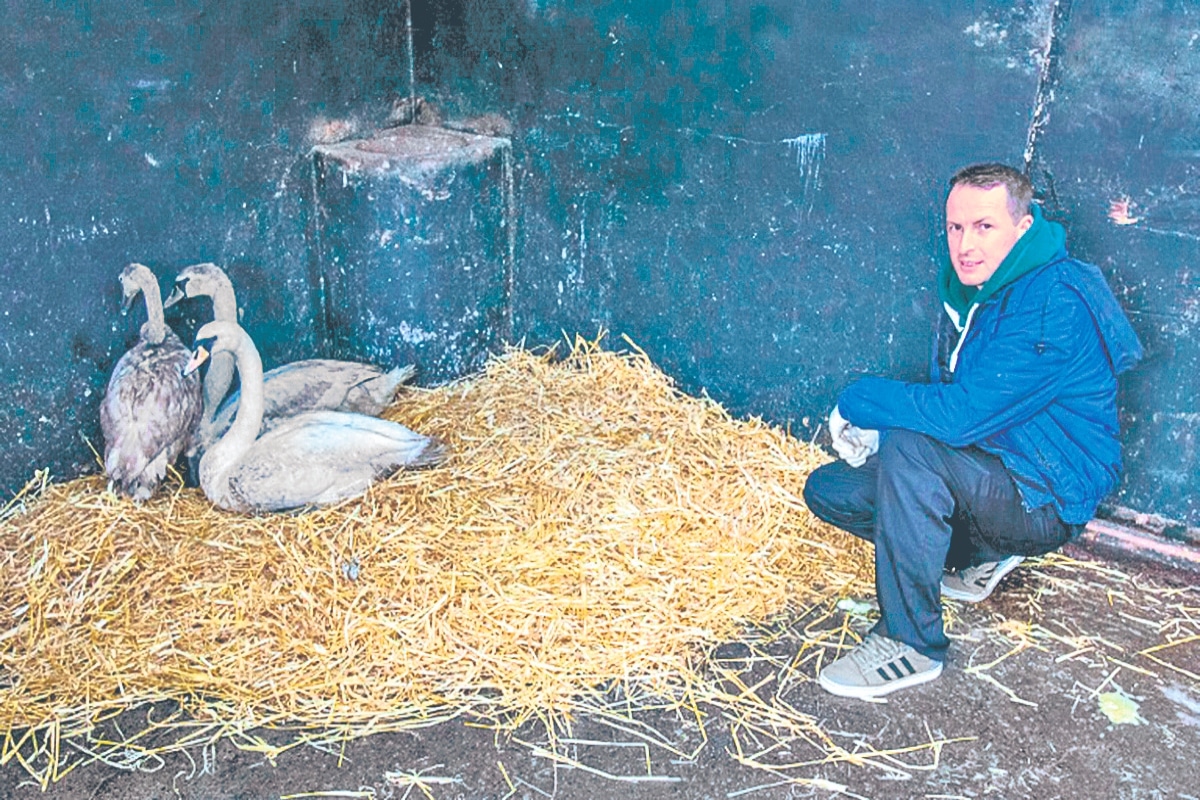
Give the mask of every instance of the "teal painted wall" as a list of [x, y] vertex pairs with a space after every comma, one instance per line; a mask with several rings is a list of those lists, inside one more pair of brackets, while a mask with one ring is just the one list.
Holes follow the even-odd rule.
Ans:
[[[545, 344], [567, 332], [628, 334], [690, 392], [706, 391], [739, 415], [758, 414], [812, 437], [842, 385], [863, 372], [919, 379], [926, 364], [945, 179], [958, 165], [977, 160], [1026, 161], [1077, 255], [1101, 265], [1147, 346], [1147, 362], [1122, 383], [1128, 478], [1112, 501], [1199, 525], [1196, 397], [1198, 280], [1192, 267], [1200, 229], [1192, 198], [1196, 191], [1195, 88], [1197, 15], [1191, 4], [1162, 1], [928, 2], [919, 15], [905, 2], [568, 2], [556, 0], [414, 0], [417, 89], [451, 117], [494, 112], [512, 122], [517, 234], [510, 314], [514, 337]], [[0, 58], [10, 145], [1, 156], [0, 235], [8, 313], [1, 318], [0, 478], [10, 491], [41, 465], [64, 477], [92, 467], [79, 435], [97, 440], [96, 406], [105, 375], [136, 332], [136, 321], [115, 319], [117, 272], [127, 260], [142, 259], [167, 279], [179, 265], [204, 259], [226, 263], [242, 291], [246, 316], [271, 363], [323, 349], [307, 251], [312, 137], [324, 117], [369, 131], [408, 88], [402, 4], [345, 0], [258, 12], [259, 3], [197, 1], [191, 4], [8, 4], [7, 46]], [[1128, 196], [1137, 222], [1114, 225], [1108, 203]]]

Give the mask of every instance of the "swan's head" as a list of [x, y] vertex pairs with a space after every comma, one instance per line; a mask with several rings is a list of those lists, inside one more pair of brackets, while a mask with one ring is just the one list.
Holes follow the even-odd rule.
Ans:
[[119, 277], [122, 288], [123, 312], [128, 311], [134, 299], [143, 289], [147, 282], [156, 280], [149, 268], [139, 263], [132, 263], [125, 267]]
[[194, 344], [191, 357], [188, 362], [181, 370], [182, 375], [186, 377], [197, 370], [211, 357], [216, 341], [213, 337], [202, 338], [198, 337]]
[[241, 339], [247, 336], [237, 323], [213, 321], [202, 326], [197, 332], [191, 358], [182, 370], [182, 374], [186, 376], [196, 371], [202, 365], [215, 353], [236, 350]]
[[222, 288], [227, 287], [232, 291], [232, 284], [224, 271], [214, 263], [202, 263], [186, 267], [177, 275], [173, 290], [164, 303], [164, 308], [168, 308], [186, 298], [205, 296], [214, 297]]

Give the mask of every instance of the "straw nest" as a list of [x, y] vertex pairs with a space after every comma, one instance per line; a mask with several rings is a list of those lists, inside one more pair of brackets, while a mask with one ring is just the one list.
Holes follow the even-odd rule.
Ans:
[[705, 646], [738, 637], [742, 625], [773, 619], [798, 603], [810, 604], [870, 573], [866, 548], [816, 522], [800, 499], [805, 477], [828, 457], [761, 420], [734, 420], [714, 401], [682, 395], [642, 353], [618, 354], [580, 340], [565, 359], [514, 349], [492, 360], [481, 375], [436, 389], [408, 391], [387, 416], [445, 439], [454, 455], [443, 468], [397, 474], [354, 501], [300, 515], [248, 517], [215, 510], [198, 491], [176, 487], [141, 506], [109, 494], [99, 476], [48, 486], [24, 510], [0, 522], [0, 670], [8, 686], [0, 690], [0, 726], [9, 731], [2, 758], [58, 763], [62, 742], [87, 733], [96, 720], [147, 701], [180, 700], [193, 716], [234, 731], [279, 721], [366, 733], [475, 707], [522, 716], [569, 711], [578, 697], [617, 685], [671, 694], [698, 680]]

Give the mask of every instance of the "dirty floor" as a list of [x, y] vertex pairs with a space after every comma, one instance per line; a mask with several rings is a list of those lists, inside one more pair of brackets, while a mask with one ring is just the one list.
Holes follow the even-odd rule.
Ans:
[[[840, 629], [849, 640], [870, 626], [870, 612], [852, 603], [818, 609], [776, 631], [720, 646], [712, 655], [712, 668], [744, 708], [763, 707], [761, 715], [701, 706], [640, 709], [571, 718], [549, 735], [543, 722], [529, 722], [515, 731], [499, 732], [460, 717], [417, 730], [368, 736], [332, 750], [300, 745], [271, 760], [228, 739], [160, 757], [83, 764], [43, 791], [14, 760], [0, 768], [0, 798], [248, 800], [252, 798], [427, 798], [431, 800], [581, 800], [593, 798], [876, 798], [1161, 798], [1200, 800], [1200, 593], [1194, 576], [1096, 560], [1084, 552], [1029, 563], [1008, 577], [994, 596], [980, 605], [950, 604], [951, 657], [942, 679], [874, 703], [837, 698], [820, 691], [812, 677], [827, 651], [799, 660], [800, 643], [818, 626]], [[769, 708], [787, 708], [811, 715], [829, 741], [810, 743]], [[841, 758], [820, 763], [822, 752], [840, 752]], [[263, 740], [285, 735], [266, 731]]]

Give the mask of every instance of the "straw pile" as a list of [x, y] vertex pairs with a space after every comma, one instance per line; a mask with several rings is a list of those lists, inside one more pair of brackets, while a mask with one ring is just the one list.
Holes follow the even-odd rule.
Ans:
[[735, 421], [715, 402], [681, 395], [643, 354], [616, 354], [580, 340], [563, 360], [515, 349], [492, 361], [482, 375], [437, 389], [410, 391], [387, 414], [411, 427], [444, 438], [454, 454], [443, 468], [398, 474], [359, 499], [302, 515], [251, 517], [214, 510], [197, 490], [172, 487], [141, 507], [109, 494], [99, 476], [47, 487], [28, 509], [0, 522], [0, 672], [12, 686], [0, 689], [0, 730], [26, 732], [6, 740], [0, 759], [17, 758], [44, 782], [60, 774], [63, 747], [106, 715], [149, 701], [175, 699], [225, 735], [276, 722], [339, 728], [344, 736], [403, 727], [470, 709], [523, 717], [570, 710], [578, 698], [614, 686], [670, 693], [697, 681], [703, 647], [739, 636], [740, 625], [772, 619], [797, 603], [811, 604], [870, 573], [866, 548], [816, 522], [800, 500], [805, 477], [827, 458], [817, 449], [757, 420]]

